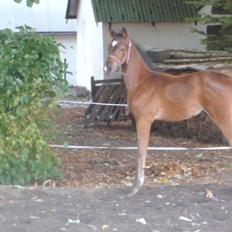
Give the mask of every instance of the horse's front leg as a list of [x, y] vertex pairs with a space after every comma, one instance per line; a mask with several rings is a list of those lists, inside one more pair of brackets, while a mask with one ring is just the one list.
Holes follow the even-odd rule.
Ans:
[[150, 136], [150, 132], [152, 121], [153, 120], [149, 120], [146, 118], [142, 118], [138, 120], [136, 120], [136, 124], [138, 145], [137, 169], [136, 176], [133, 188], [129, 195], [130, 196], [132, 196], [136, 194], [142, 187], [144, 183], [144, 171], [147, 153], [147, 149], [149, 141]]

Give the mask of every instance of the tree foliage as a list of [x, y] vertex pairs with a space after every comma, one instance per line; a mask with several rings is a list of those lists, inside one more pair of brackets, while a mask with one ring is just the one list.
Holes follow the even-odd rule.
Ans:
[[213, 25], [213, 24], [217, 25], [221, 25], [220, 29], [218, 30], [216, 34], [208, 34], [204, 32], [199, 32], [203, 34], [207, 37], [203, 41], [203, 43], [207, 44], [207, 47], [211, 49], [218, 50], [223, 50], [232, 52], [232, 1], [230, 0], [187, 0], [188, 3], [193, 4], [194, 4], [197, 9], [200, 9], [202, 6], [207, 5], [211, 5], [215, 8], [220, 10], [220, 11], [225, 13], [223, 14], [209, 15], [203, 14], [199, 15], [198, 21], [199, 21], [205, 24]]
[[60, 176], [59, 165], [59, 161], [50, 150], [42, 135], [41, 131], [38, 124], [46, 118], [48, 109], [52, 107], [56, 94], [56, 90], [67, 85], [63, 78], [63, 65], [60, 59], [58, 46], [52, 37], [42, 36], [27, 28], [23, 27], [20, 31], [16, 33], [7, 29], [0, 32], [0, 184], [25, 184], [35, 182], [39, 182], [49, 178], [55, 178]]

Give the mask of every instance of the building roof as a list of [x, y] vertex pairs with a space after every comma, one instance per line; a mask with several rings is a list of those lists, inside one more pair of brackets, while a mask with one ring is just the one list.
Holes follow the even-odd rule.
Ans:
[[18, 27], [23, 25], [27, 25], [31, 27], [36, 29], [36, 31], [44, 33], [55, 33], [59, 34], [59, 33], [63, 34], [67, 33], [68, 34], [71, 32], [76, 33], [76, 22], [72, 21], [67, 22], [65, 18], [65, 8], [67, 4], [67, 0], [59, 0], [59, 4], [57, 4], [57, 0], [44, 0], [40, 1], [40, 4], [34, 4], [33, 7], [27, 7], [25, 1], [19, 4], [12, 0], [8, 1], [0, 1], [0, 15], [2, 16], [0, 22], [0, 30], [7, 28], [14, 30]]
[[[184, 3], [184, 0], [92, 0], [93, 9], [95, 17], [96, 22], [110, 22], [114, 23], [133, 22], [181, 22], [188, 18], [196, 16], [196, 11], [193, 6], [188, 5]], [[72, 18], [77, 17], [77, 12], [78, 4], [80, 0], [69, 0], [68, 3], [66, 18]]]

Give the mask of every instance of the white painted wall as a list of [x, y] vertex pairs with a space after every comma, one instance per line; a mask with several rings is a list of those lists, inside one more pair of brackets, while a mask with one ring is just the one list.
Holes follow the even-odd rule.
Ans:
[[77, 59], [76, 52], [77, 38], [76, 34], [65, 35], [59, 34], [54, 36], [57, 42], [62, 44], [65, 48], [60, 47], [60, 52], [62, 61], [64, 61], [65, 58], [66, 60], [68, 65], [67, 72], [68, 72], [66, 76], [68, 82], [70, 86], [75, 86], [77, 85], [76, 62], [76, 57]]
[[[131, 38], [137, 43], [146, 49], [158, 48], [169, 49], [191, 49], [200, 50], [205, 49], [205, 46], [200, 43], [200, 40], [204, 37], [197, 33], [192, 33], [192, 29], [195, 28], [205, 30], [205, 26], [201, 25], [195, 26], [190, 23], [158, 23], [154, 26], [150, 23], [141, 23], [139, 24], [129, 23], [126, 24], [113, 24], [112, 26], [113, 30], [118, 31], [124, 26], [127, 30]], [[111, 39], [108, 32], [108, 25], [104, 23], [104, 29], [103, 27], [104, 35], [104, 49], [106, 54], [106, 49]]]
[[17, 27], [26, 24], [34, 28], [40, 32], [58, 32], [76, 31], [76, 24], [75, 20], [70, 20], [67, 22], [65, 18], [67, 4], [67, 0], [40, 0], [40, 4], [33, 4], [32, 8], [26, 6], [26, 1], [24, 0], [20, 5], [13, 0], [0, 0], [0, 13], [1, 17], [0, 24], [0, 29], [9, 28], [13, 30]]
[[15, 31], [17, 27], [25, 24], [31, 27], [36, 29], [37, 32], [53, 34], [57, 42], [63, 44], [67, 49], [61, 49], [61, 56], [62, 60], [66, 59], [69, 66], [68, 71], [72, 72], [73, 75], [67, 73], [67, 78], [69, 85], [77, 85], [76, 72], [76, 54], [77, 38], [76, 34], [77, 30], [76, 20], [71, 20], [67, 21], [65, 18], [67, 4], [67, 0], [40, 0], [40, 4], [34, 4], [32, 8], [26, 7], [26, 1], [22, 1], [21, 5], [11, 0], [3, 1], [5, 0], [0, 0], [0, 15], [2, 16], [0, 22], [0, 30], [7, 28], [9, 28]]
[[91, 0], [81, 0], [80, 3], [77, 22], [78, 26], [78, 31], [77, 54], [77, 84], [82, 86], [86, 86], [90, 90], [90, 79], [92, 75], [97, 79], [102, 79], [103, 75], [103, 64], [104, 60], [103, 53], [103, 28], [102, 23], [96, 24], [92, 8]]

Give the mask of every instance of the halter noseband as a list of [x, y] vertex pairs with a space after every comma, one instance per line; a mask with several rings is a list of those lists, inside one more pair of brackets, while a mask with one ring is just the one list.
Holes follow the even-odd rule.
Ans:
[[129, 40], [128, 48], [127, 52], [125, 56], [122, 60], [121, 62], [119, 59], [112, 55], [109, 55], [109, 57], [115, 61], [121, 66], [125, 63], [128, 63], [130, 55], [131, 49], [131, 40]]

